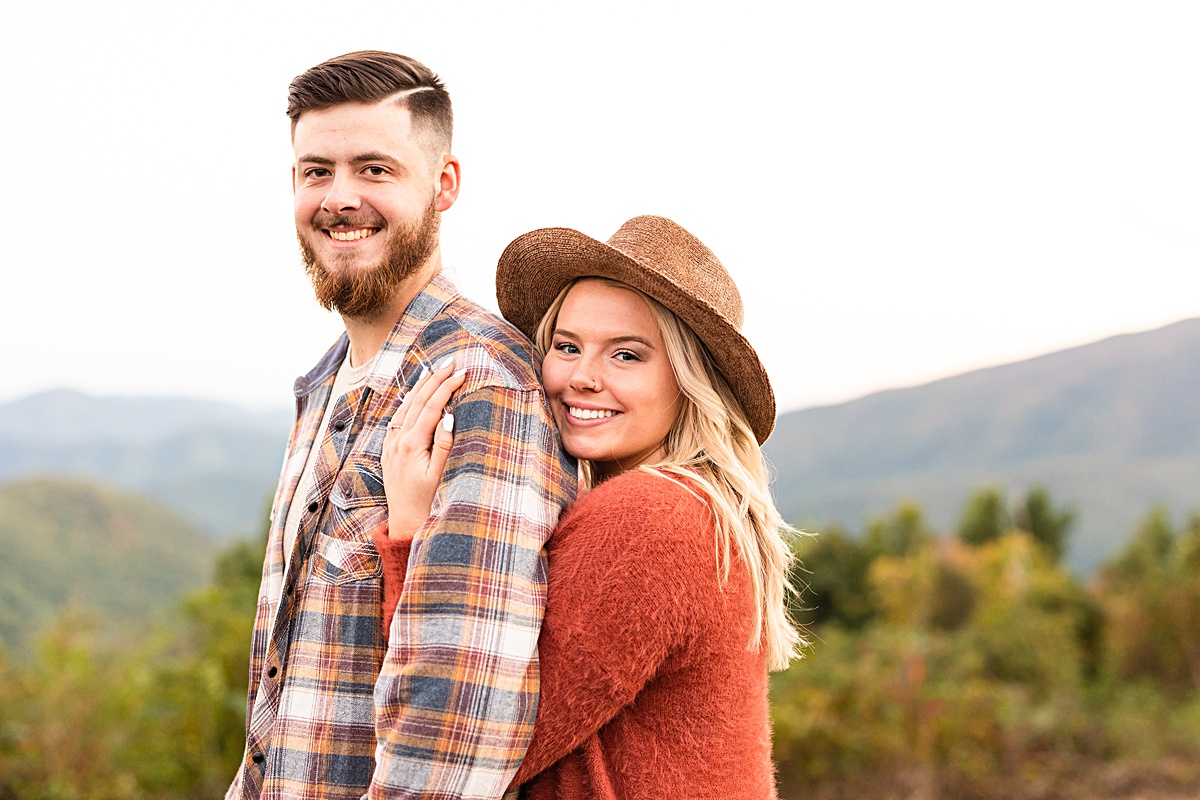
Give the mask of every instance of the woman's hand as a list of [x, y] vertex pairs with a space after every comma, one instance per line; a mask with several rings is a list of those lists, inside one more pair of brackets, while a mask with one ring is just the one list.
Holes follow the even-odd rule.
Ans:
[[447, 359], [431, 372], [426, 372], [406, 395], [394, 415], [387, 432], [381, 457], [381, 462], [388, 507], [388, 536], [392, 539], [411, 539], [427, 518], [452, 444], [453, 415], [444, 409], [450, 397], [465, 381], [465, 371], [452, 374], [453, 360]]

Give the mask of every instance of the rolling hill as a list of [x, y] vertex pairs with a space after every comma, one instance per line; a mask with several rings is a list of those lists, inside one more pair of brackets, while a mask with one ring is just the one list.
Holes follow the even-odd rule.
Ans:
[[290, 424], [289, 412], [253, 413], [227, 404], [187, 399], [95, 398], [73, 391], [53, 391], [0, 405], [0, 483], [40, 475], [75, 476], [134, 491], [156, 500], [219, 540], [249, 535], [260, 531], [278, 474]]
[[74, 480], [38, 479], [0, 486], [0, 604], [0, 643], [18, 652], [27, 645], [30, 637], [71, 607], [99, 620], [102, 629], [112, 633], [131, 622], [147, 618], [175, 602], [184, 592], [208, 583], [216, 545], [191, 525], [144, 498]]
[[832, 520], [854, 527], [870, 516], [886, 512], [902, 499], [919, 500], [937, 529], [951, 527], [969, 490], [987, 483], [1019, 494], [1036, 482], [1047, 486], [1058, 503], [1075, 506], [1079, 515], [1067, 562], [1085, 573], [1120, 546], [1153, 505], [1162, 503], [1178, 516], [1200, 508], [1200, 319], [1191, 319], [1153, 331], [1122, 336], [1012, 364], [980, 370], [917, 387], [881, 392], [848, 403], [784, 414], [765, 450], [778, 472], [774, 490], [786, 517], [816, 531]]

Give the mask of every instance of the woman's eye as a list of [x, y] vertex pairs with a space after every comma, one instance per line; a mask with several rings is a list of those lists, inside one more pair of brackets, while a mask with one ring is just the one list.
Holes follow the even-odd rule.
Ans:
[[555, 345], [555, 349], [565, 354], [578, 354], [579, 352], [578, 348], [573, 344], [568, 342], [565, 342]]
[[636, 353], [628, 351], [618, 351], [615, 355], [618, 361], [629, 362], [634, 362], [640, 360]]

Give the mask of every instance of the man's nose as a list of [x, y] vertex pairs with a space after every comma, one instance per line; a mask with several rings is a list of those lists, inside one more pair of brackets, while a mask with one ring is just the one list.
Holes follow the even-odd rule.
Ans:
[[354, 181], [350, 177], [335, 176], [325, 197], [322, 204], [322, 210], [330, 215], [358, 209], [361, 205], [361, 199]]

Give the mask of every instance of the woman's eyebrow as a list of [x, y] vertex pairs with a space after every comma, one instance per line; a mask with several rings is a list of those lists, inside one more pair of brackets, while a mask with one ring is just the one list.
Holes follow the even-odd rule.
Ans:
[[[644, 338], [636, 335], [621, 335], [608, 338], [606, 342], [610, 344], [618, 344], [630, 342], [638, 343], [648, 347], [653, 348], [652, 343]], [[576, 333], [562, 328], [556, 328], [554, 332], [554, 336], [561, 336], [574, 339], [580, 338]]]

